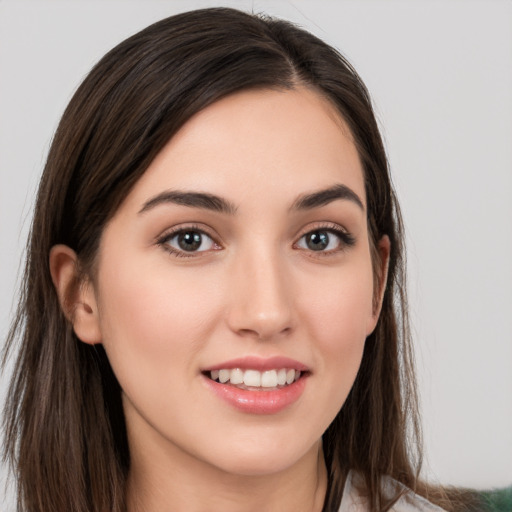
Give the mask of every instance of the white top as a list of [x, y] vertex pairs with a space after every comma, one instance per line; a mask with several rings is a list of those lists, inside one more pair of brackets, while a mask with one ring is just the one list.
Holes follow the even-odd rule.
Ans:
[[[445, 512], [444, 510], [406, 488], [400, 483], [388, 477], [383, 477], [384, 493], [388, 489], [391, 496], [395, 490], [401, 490], [406, 489], [406, 493], [402, 495], [389, 511], [392, 512]], [[348, 476], [345, 485], [339, 512], [364, 512], [368, 511], [365, 498], [360, 496], [354, 485], [354, 481], [357, 477], [357, 474], [351, 471]]]

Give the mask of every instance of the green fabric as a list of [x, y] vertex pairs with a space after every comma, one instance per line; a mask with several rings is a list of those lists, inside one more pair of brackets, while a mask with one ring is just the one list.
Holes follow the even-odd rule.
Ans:
[[512, 512], [512, 485], [510, 487], [488, 491], [481, 492], [480, 495], [481, 496], [486, 508], [485, 509], [486, 512]]

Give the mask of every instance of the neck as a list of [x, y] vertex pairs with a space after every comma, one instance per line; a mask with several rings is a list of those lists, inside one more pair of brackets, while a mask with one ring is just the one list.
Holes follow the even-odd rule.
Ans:
[[182, 452], [174, 447], [166, 452], [149, 450], [131, 450], [131, 461], [127, 493], [127, 512], [186, 512], [209, 512], [213, 510], [232, 512], [321, 512], [327, 488], [327, 474], [320, 440], [303, 457], [290, 467], [276, 473], [261, 475], [242, 475], [229, 473]]

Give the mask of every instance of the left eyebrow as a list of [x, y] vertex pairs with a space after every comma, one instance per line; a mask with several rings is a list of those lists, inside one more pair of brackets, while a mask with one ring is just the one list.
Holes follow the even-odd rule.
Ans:
[[308, 210], [324, 206], [336, 200], [348, 200], [356, 204], [364, 211], [365, 208], [361, 199], [352, 189], [342, 184], [338, 184], [328, 188], [299, 196], [294, 202], [291, 207], [292, 210]]
[[188, 207], [208, 210], [232, 215], [236, 212], [237, 208], [228, 201], [218, 196], [209, 193], [186, 191], [168, 190], [148, 200], [143, 206], [139, 212], [141, 214], [160, 205], [171, 203]]

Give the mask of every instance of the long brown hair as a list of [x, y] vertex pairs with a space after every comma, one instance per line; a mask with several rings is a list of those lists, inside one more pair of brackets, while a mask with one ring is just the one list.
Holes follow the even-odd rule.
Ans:
[[52, 143], [40, 185], [27, 252], [27, 259], [18, 311], [8, 336], [6, 356], [19, 341], [19, 351], [10, 388], [5, 418], [6, 456], [13, 466], [18, 485], [18, 511], [29, 512], [65, 511], [70, 512], [121, 512], [124, 508], [125, 483], [130, 461], [119, 387], [102, 347], [80, 343], [62, 311], [50, 277], [48, 257], [51, 246], [64, 243], [77, 253], [83, 274], [94, 273], [94, 263], [103, 227], [167, 141], [197, 112], [221, 98], [240, 90], [255, 88], [291, 89], [300, 85], [310, 87], [329, 100], [349, 126], [364, 167], [370, 239], [374, 247], [385, 233], [392, 241], [387, 284], [378, 326], [367, 339], [361, 367], [347, 401], [322, 438], [330, 478], [324, 511], [338, 510], [348, 470], [359, 470], [373, 512], [386, 510], [397, 497], [382, 494], [381, 479], [385, 474], [426, 495], [427, 488], [418, 484], [421, 450], [415, 382], [408, 326], [404, 280], [403, 235], [400, 214], [388, 173], [388, 163], [367, 90], [352, 66], [335, 50], [311, 34], [287, 22], [224, 8], [192, 11], [165, 19], [139, 32], [114, 48], [96, 65], [78, 89], [64, 113]]

